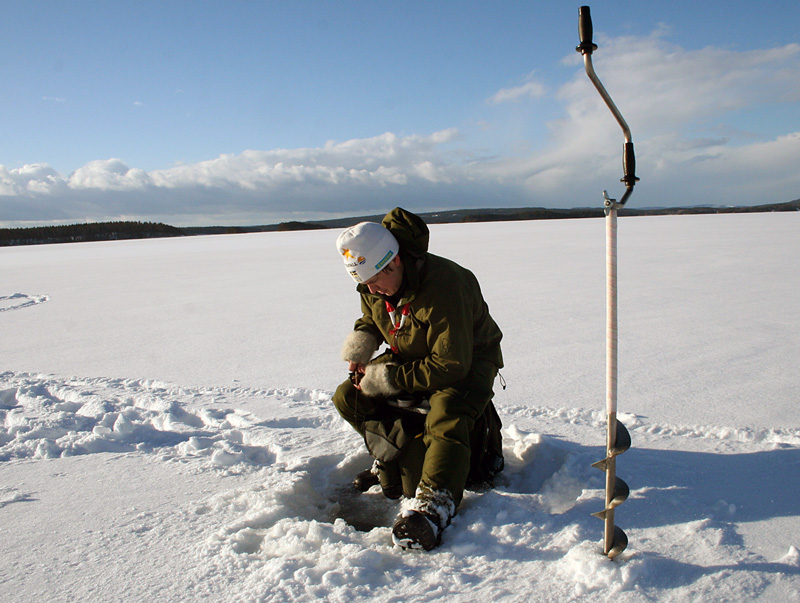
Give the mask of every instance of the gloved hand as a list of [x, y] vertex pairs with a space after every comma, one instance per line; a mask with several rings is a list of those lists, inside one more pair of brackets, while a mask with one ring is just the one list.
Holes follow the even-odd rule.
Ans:
[[363, 376], [360, 382], [360, 389], [366, 395], [372, 397], [391, 397], [396, 396], [403, 391], [395, 385], [394, 378], [394, 373], [396, 372], [397, 364], [390, 362], [381, 361], [385, 357], [380, 357], [374, 361], [366, 365]]
[[363, 372], [365, 367], [379, 347], [379, 342], [375, 336], [366, 330], [357, 330], [351, 332], [344, 341], [341, 352], [342, 359], [349, 363], [349, 370], [352, 372]]

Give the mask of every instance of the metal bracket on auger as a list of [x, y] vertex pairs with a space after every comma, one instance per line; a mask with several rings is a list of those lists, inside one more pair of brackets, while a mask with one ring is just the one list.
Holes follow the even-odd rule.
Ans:
[[575, 49], [583, 55], [586, 73], [623, 130], [625, 140], [623, 151], [623, 167], [624, 175], [621, 180], [627, 188], [620, 201], [609, 198], [607, 192], [603, 190], [606, 220], [606, 272], [607, 294], [606, 333], [607, 344], [606, 359], [606, 406], [607, 422], [606, 457], [591, 466], [606, 472], [605, 495], [605, 509], [593, 515], [605, 520], [604, 540], [604, 554], [613, 559], [627, 547], [628, 539], [624, 531], [614, 524], [615, 507], [624, 502], [629, 494], [629, 486], [616, 475], [616, 457], [627, 450], [632, 443], [626, 427], [617, 419], [617, 363], [618, 359], [617, 284], [617, 212], [628, 200], [638, 179], [635, 175], [635, 155], [629, 127], [594, 71], [591, 56], [598, 46], [592, 43], [593, 29], [589, 6], [582, 6], [579, 10], [579, 33], [580, 43]]

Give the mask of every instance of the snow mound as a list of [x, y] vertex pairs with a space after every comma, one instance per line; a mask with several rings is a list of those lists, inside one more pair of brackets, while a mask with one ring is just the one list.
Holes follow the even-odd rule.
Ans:
[[[281, 454], [281, 446], [264, 434], [277, 424], [303, 426], [303, 421], [291, 419], [282, 423], [271, 420], [262, 421], [247, 410], [213, 407], [215, 400], [232, 394], [249, 395], [242, 390], [227, 389], [209, 397], [198, 391], [174, 387], [155, 381], [99, 379], [57, 379], [43, 375], [13, 374], [1, 375], [11, 386], [0, 391], [0, 461], [24, 458], [55, 458], [106, 452], [156, 452], [164, 460], [202, 459], [205, 465], [228, 468], [240, 464], [260, 466], [273, 464]], [[295, 391], [286, 394], [292, 401], [313, 399], [314, 393]], [[318, 428], [330, 423], [333, 416], [311, 425]], [[189, 406], [201, 398], [201, 406]], [[281, 393], [271, 392], [272, 397], [281, 397]]]

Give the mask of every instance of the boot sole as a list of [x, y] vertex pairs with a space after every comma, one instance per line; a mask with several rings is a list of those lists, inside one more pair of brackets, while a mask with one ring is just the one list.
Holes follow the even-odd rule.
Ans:
[[403, 549], [422, 549], [429, 551], [437, 547], [441, 541], [440, 535], [439, 535], [429, 519], [422, 514], [417, 512], [413, 512], [407, 516], [399, 518], [394, 525], [392, 533], [392, 539], [394, 544]]

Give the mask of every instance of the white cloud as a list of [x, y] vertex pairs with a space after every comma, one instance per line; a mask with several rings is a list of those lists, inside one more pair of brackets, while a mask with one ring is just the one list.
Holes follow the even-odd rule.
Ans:
[[90, 218], [159, 214], [186, 215], [182, 222], [192, 223], [191, 215], [273, 215], [297, 212], [335, 213], [348, 206], [359, 212], [361, 208], [380, 206], [382, 200], [430, 187], [444, 186], [465, 180], [462, 167], [447, 163], [438, 152], [439, 147], [458, 138], [458, 130], [446, 129], [429, 135], [398, 137], [393, 132], [370, 138], [327, 143], [323, 147], [265, 151], [249, 150], [237, 155], [225, 154], [211, 160], [148, 172], [135, 168], [116, 158], [89, 162], [67, 177], [42, 163], [12, 170], [0, 165], [0, 213], [18, 221], [35, 219], [33, 213], [45, 210], [52, 212], [55, 200], [59, 199], [57, 215], [47, 216], [49, 220], [86, 217], [86, 212], [93, 212]]
[[28, 196], [38, 194], [50, 194], [62, 192], [66, 187], [63, 177], [55, 170], [47, 164], [29, 164], [20, 168], [10, 169], [0, 165], [0, 197], [7, 196]]
[[[633, 129], [646, 136], [657, 133], [697, 129], [700, 124], [721, 119], [732, 112], [763, 104], [800, 101], [800, 44], [790, 44], [779, 48], [741, 52], [711, 48], [690, 51], [668, 43], [655, 34], [649, 37], [606, 40], [594, 57], [594, 66], [599, 76]], [[581, 129], [609, 112], [581, 70], [570, 83], [562, 87], [557, 96], [566, 103], [570, 123], [566, 126], [571, 130]]]
[[525, 78], [525, 82], [518, 86], [502, 89], [497, 92], [488, 99], [488, 103], [494, 105], [510, 102], [516, 102], [527, 99], [535, 99], [546, 95], [547, 89], [545, 85], [535, 80], [532, 72]]
[[151, 177], [142, 169], [130, 169], [121, 159], [94, 160], [76, 171], [66, 180], [68, 187], [75, 190], [88, 189], [107, 191], [118, 191], [141, 190], [152, 184]]
[[[600, 50], [592, 57], [595, 69], [631, 128], [637, 154], [637, 172], [641, 179], [637, 201], [652, 205], [731, 202], [753, 204], [800, 198], [800, 174], [789, 166], [800, 155], [795, 123], [787, 124], [789, 131], [778, 139], [758, 131], [756, 122], [747, 121], [749, 113], [774, 103], [800, 103], [800, 45], [792, 44], [778, 48], [740, 52], [712, 48], [690, 51], [668, 43], [657, 34], [648, 37], [600, 40]], [[576, 54], [565, 61], [580, 67], [571, 81], [559, 89], [555, 95], [563, 102], [565, 117], [551, 122], [549, 144], [521, 159], [494, 162], [482, 167], [494, 178], [523, 180], [530, 197], [542, 199], [564, 198], [566, 190], [573, 190], [572, 204], [580, 204], [580, 199], [594, 199], [597, 191], [612, 187], [622, 174], [622, 131], [582, 69], [582, 59]], [[680, 189], [685, 193], [678, 198], [668, 190]], [[727, 132], [725, 138], [716, 135], [720, 130]], [[775, 156], [773, 161], [764, 161], [764, 156]]]
[[448, 181], [448, 166], [436, 157], [436, 147], [457, 137], [458, 132], [452, 128], [426, 136], [399, 137], [391, 133], [371, 138], [350, 140], [340, 143], [330, 142], [320, 148], [304, 148], [289, 150], [259, 151], [246, 151], [239, 155], [224, 155], [209, 161], [152, 172], [150, 178], [153, 185], [168, 188], [199, 186], [214, 188], [238, 188], [255, 191], [296, 184], [375, 186], [403, 185], [414, 179], [421, 179], [431, 182]]

